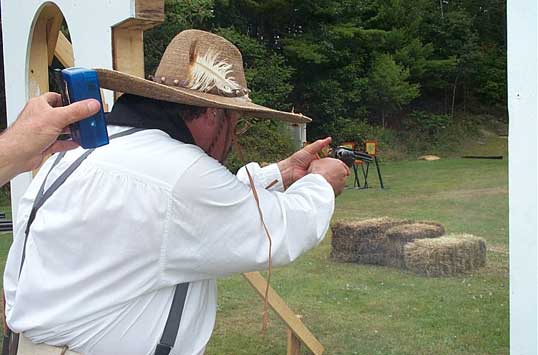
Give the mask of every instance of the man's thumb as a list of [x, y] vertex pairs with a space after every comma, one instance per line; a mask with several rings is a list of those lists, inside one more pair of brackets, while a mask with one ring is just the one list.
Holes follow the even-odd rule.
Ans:
[[332, 139], [331, 137], [327, 137], [327, 138], [319, 140], [316, 141], [309, 145], [304, 148], [308, 153], [313, 154], [318, 154], [320, 151], [331, 143]]
[[54, 115], [53, 120], [58, 123], [63, 127], [91, 116], [98, 112], [100, 108], [100, 105], [98, 101], [94, 99], [89, 99], [77, 102], [64, 107], [54, 108], [51, 113]]

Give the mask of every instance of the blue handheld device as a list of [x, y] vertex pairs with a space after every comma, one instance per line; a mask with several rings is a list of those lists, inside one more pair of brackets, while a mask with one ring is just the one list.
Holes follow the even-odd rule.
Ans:
[[101, 106], [100, 110], [94, 115], [70, 125], [70, 130], [72, 139], [85, 149], [98, 147], [109, 143], [109, 139], [100, 92], [100, 88], [96, 71], [84, 68], [69, 68], [62, 70], [56, 70], [56, 78], [59, 85], [64, 106], [79, 101], [92, 98], [98, 100]]

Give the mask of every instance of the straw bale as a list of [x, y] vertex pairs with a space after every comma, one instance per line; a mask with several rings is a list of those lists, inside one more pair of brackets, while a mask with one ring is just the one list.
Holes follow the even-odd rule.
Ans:
[[433, 161], [442, 159], [438, 156], [434, 155], [424, 155], [416, 159], [420, 160]]
[[387, 238], [387, 250], [385, 262], [385, 265], [402, 268], [405, 268], [404, 257], [404, 248], [406, 244], [417, 239], [433, 238], [443, 236], [445, 232], [444, 226], [436, 222], [424, 221], [414, 223], [399, 225], [393, 227], [387, 230], [385, 234]]
[[356, 221], [343, 221], [337, 222], [332, 225], [332, 244], [331, 257], [335, 260], [343, 262], [353, 262], [365, 264], [383, 264], [385, 257], [387, 239], [385, 236], [385, 231], [398, 224], [411, 223], [407, 220], [391, 219], [387, 217]]
[[434, 277], [439, 276], [451, 276], [472, 271], [486, 264], [486, 244], [484, 239], [468, 234], [461, 234], [457, 235], [451, 235], [433, 239], [418, 239], [413, 242], [407, 244], [404, 249], [404, 258], [406, 268], [418, 274]]

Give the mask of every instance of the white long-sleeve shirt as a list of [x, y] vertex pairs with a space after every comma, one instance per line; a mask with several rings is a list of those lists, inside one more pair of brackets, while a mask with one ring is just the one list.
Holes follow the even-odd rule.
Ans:
[[[13, 243], [9, 253], [4, 278], [7, 322], [14, 331], [23, 333], [34, 342], [69, 346], [72, 350], [88, 355], [152, 354], [161, 336], [170, 307], [175, 285], [184, 282], [190, 283], [176, 343], [170, 354], [202, 354], [214, 327], [217, 299], [215, 278], [233, 273], [266, 269], [268, 265], [268, 243], [244, 168], [235, 176], [196, 146], [178, 142], [160, 130], [147, 130], [116, 139], [92, 153], [40, 209], [31, 227], [26, 248], [26, 260], [19, 280], [18, 275], [26, 225], [34, 199], [54, 159], [49, 159], [38, 174], [21, 200]], [[287, 264], [320, 242], [326, 233], [334, 208], [334, 192], [322, 175], [310, 174], [297, 181], [284, 192], [280, 172], [276, 164], [264, 168], [252, 163], [247, 166], [254, 178], [266, 224], [272, 236], [274, 266]], [[79, 149], [68, 153], [47, 178], [45, 189], [84, 151]], [[109, 127], [110, 134], [122, 131], [124, 127]], [[278, 183], [269, 190], [264, 188], [276, 179]]]

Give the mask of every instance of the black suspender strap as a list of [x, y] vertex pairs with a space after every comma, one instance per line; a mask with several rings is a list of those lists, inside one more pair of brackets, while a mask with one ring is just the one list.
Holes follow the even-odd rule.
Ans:
[[26, 245], [30, 227], [34, 220], [38, 209], [37, 204], [38, 206], [38, 201], [42, 200], [45, 184], [47, 180], [50, 173], [63, 157], [65, 154], [65, 152], [61, 152], [57, 157], [53, 164], [51, 168], [48, 172], [38, 192], [33, 204], [29, 217], [25, 231], [25, 238], [24, 240], [21, 261], [19, 271], [19, 279], [25, 259]]
[[176, 286], [170, 311], [160, 341], [155, 350], [155, 355], [168, 355], [173, 347], [176, 339], [180, 324], [182, 314], [189, 286], [189, 283], [181, 283]]
[[[60, 153], [54, 162], [43, 182], [34, 201], [25, 232], [19, 275], [20, 276], [25, 259], [26, 246], [30, 228], [38, 211], [41, 207], [94, 150], [94, 148], [85, 152], [70, 165], [51, 185], [45, 192], [44, 188], [48, 177], [50, 173], [63, 157], [66, 153]], [[155, 355], [168, 355], [175, 344], [180, 323], [189, 286], [189, 282], [176, 285], [172, 302], [167, 320], [160, 341], [155, 350]], [[129, 135], [142, 130], [138, 128], [133, 128], [110, 136], [110, 139], [118, 138]], [[12, 334], [17, 336], [15, 342], [18, 342], [18, 334]]]

